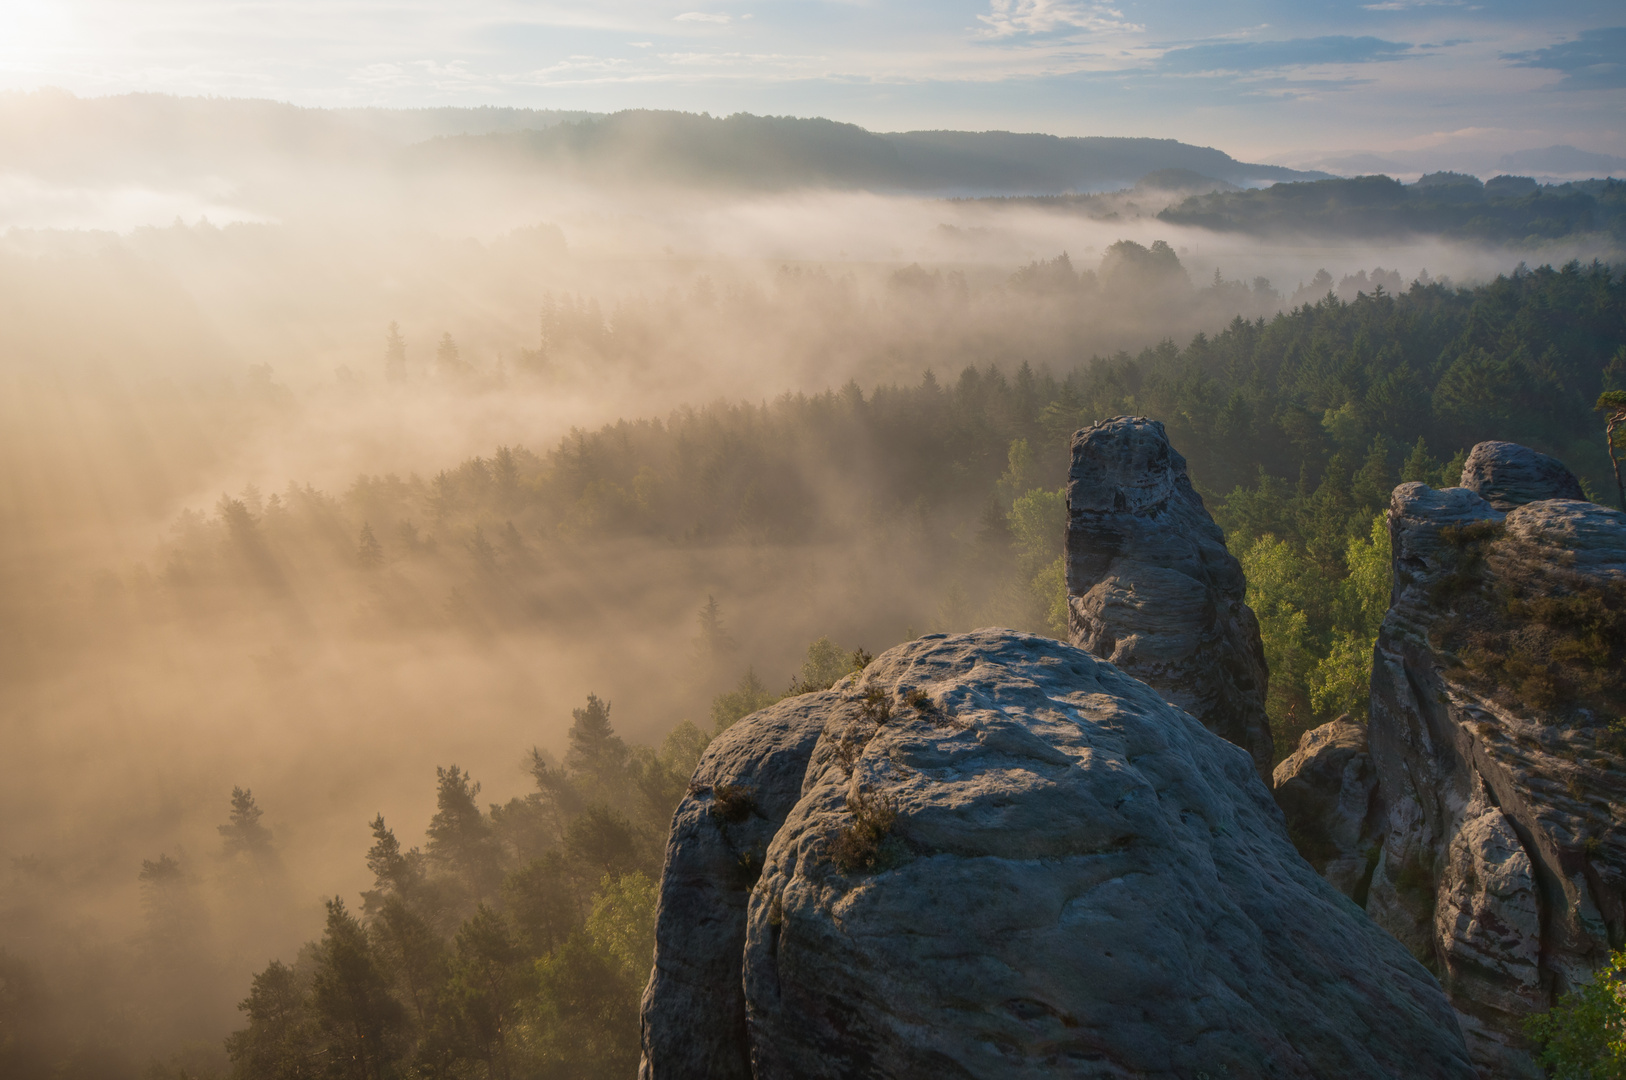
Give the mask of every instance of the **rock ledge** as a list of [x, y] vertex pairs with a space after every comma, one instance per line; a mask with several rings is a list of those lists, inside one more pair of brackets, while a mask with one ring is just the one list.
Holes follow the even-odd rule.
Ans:
[[[706, 755], [697, 777], [743, 776], [755, 740], [782, 765], [819, 728], [795, 802], [773, 834], [742, 920], [735, 902], [677, 919], [667, 913], [697, 898], [695, 883], [728, 871], [718, 853], [734, 826], [700, 810], [708, 796], [697, 792], [680, 808], [662, 884], [656, 967], [645, 1002], [645, 1077], [702, 1077], [700, 1058], [676, 1050], [685, 1035], [744, 1034], [733, 1054], [708, 1052], [754, 1078], [1099, 1076], [1468, 1077], [1474, 1075], [1449, 1005], [1431, 975], [1298, 856], [1251, 758], [1110, 664], [1055, 640], [991, 629], [954, 637], [931, 635], [887, 651], [852, 682], [799, 707], [796, 698], [742, 720]], [[741, 971], [745, 1014], [720, 997], [665, 994], [675, 957], [691, 971]], [[710, 916], [717, 924], [697, 935], [688, 926]], [[867, 850], [852, 837], [873, 825]]]

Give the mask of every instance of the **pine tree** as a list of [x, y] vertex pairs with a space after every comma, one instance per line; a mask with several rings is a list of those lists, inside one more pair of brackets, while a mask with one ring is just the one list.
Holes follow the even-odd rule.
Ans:
[[1386, 436], [1379, 434], [1374, 439], [1362, 467], [1355, 475], [1352, 487], [1352, 495], [1357, 505], [1369, 514], [1387, 506], [1395, 484], [1390, 462], [1393, 445]]
[[434, 1021], [438, 989], [445, 979], [445, 948], [430, 923], [412, 909], [400, 894], [389, 894], [369, 922], [369, 930], [379, 964], [401, 991], [405, 1000], [410, 1004], [420, 1029], [427, 1031]]
[[1429, 453], [1423, 436], [1419, 436], [1409, 456], [1402, 467], [1400, 478], [1402, 483], [1417, 482], [1427, 483], [1436, 478], [1438, 465]]
[[193, 891], [191, 879], [180, 861], [164, 852], [157, 860], [143, 860], [138, 874], [141, 890], [141, 900], [146, 922], [147, 944], [156, 958], [165, 963], [176, 963], [181, 952], [199, 944], [198, 936], [201, 928], [196, 921], [202, 914]]
[[445, 380], [462, 375], [466, 370], [466, 366], [461, 359], [459, 348], [449, 332], [443, 334], [437, 346], [436, 357], [438, 374]]
[[499, 854], [493, 841], [490, 825], [475, 802], [482, 786], [455, 765], [448, 768], [437, 768], [437, 810], [428, 827], [427, 855], [453, 874], [478, 900], [490, 895], [498, 884]]
[[404, 854], [392, 830], [387, 826], [381, 813], [370, 824], [375, 841], [367, 852], [366, 863], [375, 876], [375, 890], [364, 895], [366, 910], [370, 911], [388, 895], [398, 895], [409, 900], [414, 898], [422, 878], [421, 857], [416, 848]]
[[552, 851], [510, 874], [502, 886], [504, 909], [513, 921], [520, 946], [533, 959], [545, 956], [565, 940], [578, 920], [577, 901], [569, 879], [569, 870], [562, 852]]
[[605, 874], [619, 874], [638, 869], [639, 857], [637, 835], [631, 822], [623, 815], [601, 804], [589, 807], [571, 823], [566, 832], [565, 848], [570, 857], [595, 877]]
[[384, 563], [384, 552], [369, 523], [364, 522], [360, 531], [356, 562], [365, 570], [377, 569]]
[[519, 464], [513, 450], [507, 446], [499, 446], [491, 462], [491, 474], [496, 486], [498, 497], [503, 506], [511, 506], [518, 498], [520, 483]]
[[720, 606], [713, 596], [709, 595], [707, 601], [697, 614], [699, 634], [697, 650], [703, 660], [715, 663], [735, 648], [735, 643], [725, 629], [720, 612]]
[[387, 332], [385, 354], [385, 377], [388, 382], [397, 383], [405, 382], [407, 377], [406, 360], [406, 345], [397, 323], [392, 321]]
[[624, 778], [630, 752], [624, 741], [616, 735], [610, 721], [610, 704], [590, 692], [585, 708], [572, 709], [573, 723], [569, 733], [569, 749], [565, 763], [572, 772], [585, 777], [600, 788], [614, 790]]
[[279, 961], [275, 961], [253, 978], [250, 995], [237, 1006], [249, 1022], [246, 1027], [227, 1036], [225, 1046], [236, 1080], [305, 1080], [319, 1076], [322, 1051], [308, 992], [297, 972]]
[[272, 833], [259, 822], [264, 813], [257, 805], [250, 790], [234, 786], [232, 793], [230, 818], [229, 823], [216, 827], [222, 837], [224, 854], [228, 857], [243, 853], [259, 858], [268, 857], [272, 852]]
[[[716, 696], [711, 704], [712, 735], [720, 734], [739, 719], [773, 703], [778, 699], [760, 680], [752, 669], [748, 668], [734, 689]], [[792, 682], [791, 693], [805, 692], [799, 682]], [[826, 686], [814, 686], [807, 689], [824, 689]]]
[[525, 987], [522, 976], [523, 955], [514, 942], [506, 923], [500, 915], [482, 904], [457, 932], [451, 976], [444, 995], [455, 1014], [462, 1035], [486, 1066], [490, 1080], [510, 1080], [509, 1041]]
[[393, 997], [362, 926], [346, 909], [341, 898], [326, 901], [327, 923], [312, 987], [312, 1007], [322, 1031], [328, 1036], [331, 1068], [346, 1080], [382, 1080], [393, 1072], [393, 1064], [401, 1055], [400, 1039], [405, 1018], [401, 1005]]
[[468, 543], [468, 548], [478, 568], [486, 574], [496, 574], [499, 569], [496, 550], [485, 535], [482, 526], [476, 525], [472, 536]]

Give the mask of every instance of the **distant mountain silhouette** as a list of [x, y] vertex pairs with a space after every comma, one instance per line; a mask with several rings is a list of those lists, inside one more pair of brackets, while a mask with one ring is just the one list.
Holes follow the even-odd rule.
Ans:
[[726, 117], [667, 111], [631, 110], [530, 131], [437, 138], [411, 150], [409, 156], [421, 165], [501, 165], [625, 182], [650, 181], [757, 189], [812, 186], [961, 195], [1038, 194], [1122, 189], [1149, 173], [1175, 169], [1237, 185], [1319, 178], [1326, 175], [1240, 162], [1221, 151], [1165, 139], [1054, 136], [1005, 132], [927, 131], [876, 134], [855, 125], [826, 120], [737, 114]]
[[1499, 166], [1509, 171], [1554, 174], [1619, 175], [1626, 171], [1626, 158], [1586, 151], [1567, 145], [1556, 145], [1540, 149], [1529, 149], [1506, 154], [1498, 162]]
[[92, 177], [259, 176], [266, 167], [324, 165], [536, 171], [598, 183], [674, 183], [751, 191], [814, 187], [951, 195], [1044, 195], [1124, 189], [1152, 172], [1198, 179], [1200, 189], [1316, 178], [1328, 175], [1240, 162], [1221, 151], [1166, 139], [1073, 137], [1005, 132], [921, 131], [885, 134], [826, 119], [631, 110], [610, 114], [491, 107], [422, 109], [308, 108], [268, 100], [188, 97], [143, 93], [84, 99], [56, 89], [27, 93], [0, 93], [0, 159], [11, 168], [62, 179]]

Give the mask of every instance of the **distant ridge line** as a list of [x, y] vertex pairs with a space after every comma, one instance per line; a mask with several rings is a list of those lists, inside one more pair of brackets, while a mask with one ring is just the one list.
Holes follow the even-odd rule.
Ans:
[[417, 161], [446, 165], [465, 159], [600, 177], [774, 188], [814, 185], [948, 195], [1052, 195], [1123, 189], [1152, 172], [1179, 169], [1242, 186], [1326, 178], [1329, 174], [1242, 162], [1221, 151], [1162, 138], [1051, 135], [1040, 133], [933, 131], [877, 133], [847, 122], [737, 113], [724, 117], [673, 111], [635, 109], [559, 123], [542, 130], [442, 137], [412, 152]]
[[1179, 170], [1244, 187], [1330, 175], [1242, 162], [1219, 150], [1169, 139], [941, 129], [885, 133], [837, 120], [737, 113], [725, 116], [647, 108], [598, 113], [491, 105], [390, 108], [364, 106], [310, 107], [254, 98], [182, 97], [144, 92], [86, 99], [58, 90], [0, 92], [0, 158], [21, 169], [100, 171], [120, 160], [154, 175], [200, 171], [227, 174], [251, 161], [395, 164], [427, 169], [478, 167], [550, 172], [600, 183], [671, 183], [760, 190], [818, 187], [956, 196], [1044, 196], [1119, 190], [1152, 173]]

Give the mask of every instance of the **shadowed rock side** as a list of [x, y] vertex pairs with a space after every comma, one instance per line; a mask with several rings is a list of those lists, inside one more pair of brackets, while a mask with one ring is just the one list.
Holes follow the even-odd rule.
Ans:
[[[1395, 571], [1394, 597], [1375, 650], [1369, 737], [1385, 838], [1368, 894], [1368, 913], [1439, 973], [1457, 1009], [1474, 1058], [1489, 1076], [1539, 1077], [1519, 1031], [1522, 1018], [1583, 982], [1626, 935], [1626, 840], [1616, 829], [1626, 810], [1626, 783], [1619, 734], [1609, 726], [1626, 704], [1621, 672], [1626, 644], [1626, 515], [1586, 502], [1558, 499], [1528, 502], [1503, 513], [1466, 487], [1436, 491], [1414, 482], [1395, 489], [1389, 514]], [[1504, 444], [1482, 444], [1473, 451], [1482, 466], [1472, 479], [1491, 487], [1530, 452]], [[1575, 490], [1568, 473], [1553, 480], [1548, 490]], [[1503, 484], [1495, 493], [1506, 503], [1516, 485]], [[1521, 480], [1521, 498], [1542, 493]]]
[[796, 805], [769, 846], [763, 874], [750, 896], [744, 977], [753, 1076], [769, 1078], [1130, 1076], [1467, 1077], [1474, 1075], [1453, 1014], [1432, 975], [1299, 858], [1251, 758], [1111, 665], [1056, 640], [986, 629], [953, 637], [932, 635], [892, 649], [873, 662], [845, 694], [834, 694]]
[[1382, 838], [1376, 796], [1376, 772], [1368, 751], [1367, 728], [1345, 716], [1304, 733], [1294, 753], [1275, 766], [1275, 799], [1282, 809], [1295, 847], [1328, 881], [1358, 904], [1365, 905], [1368, 884]]
[[748, 898], [762, 868], [767, 845], [799, 797], [808, 759], [832, 709], [845, 699], [840, 693], [818, 692], [787, 699], [737, 722], [709, 745], [675, 814], [666, 854], [657, 914], [655, 963], [642, 1001], [642, 1078], [710, 1078], [732, 1080], [751, 1077], [741, 976]]
[[1145, 682], [1216, 733], [1248, 751], [1261, 778], [1270, 785], [1273, 748], [1265, 706], [1268, 677], [1257, 620], [1245, 601], [1245, 583], [1241, 568], [1189, 480], [1185, 459], [1171, 447], [1160, 421], [1119, 416], [1074, 434], [1068, 488], [1067, 577], [1070, 641]]

